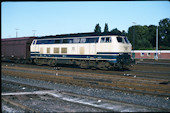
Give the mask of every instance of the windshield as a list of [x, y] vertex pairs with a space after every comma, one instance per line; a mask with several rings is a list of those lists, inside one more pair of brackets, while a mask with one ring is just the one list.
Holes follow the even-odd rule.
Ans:
[[127, 44], [130, 43], [127, 37], [124, 37], [124, 39]]
[[120, 43], [123, 43], [123, 39], [121, 37], [117, 37], [117, 41]]

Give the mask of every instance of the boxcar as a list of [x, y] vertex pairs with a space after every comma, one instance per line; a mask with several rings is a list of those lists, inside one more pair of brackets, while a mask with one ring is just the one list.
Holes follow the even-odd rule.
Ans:
[[36, 37], [21, 37], [19, 38], [15, 38], [1, 39], [1, 60], [4, 61], [13, 61], [21, 63], [21, 62], [25, 63], [23, 62], [28, 62], [30, 59], [30, 47], [32, 40]]

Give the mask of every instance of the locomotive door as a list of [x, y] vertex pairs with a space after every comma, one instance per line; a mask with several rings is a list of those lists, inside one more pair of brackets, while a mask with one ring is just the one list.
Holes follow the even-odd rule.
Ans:
[[96, 43], [90, 43], [89, 46], [89, 54], [96, 54]]

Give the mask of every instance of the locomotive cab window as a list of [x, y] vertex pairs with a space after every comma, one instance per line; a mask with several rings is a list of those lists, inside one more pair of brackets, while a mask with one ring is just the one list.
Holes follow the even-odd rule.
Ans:
[[106, 43], [110, 43], [111, 41], [111, 37], [106, 37]]
[[100, 41], [100, 43], [111, 43], [111, 37], [102, 37]]
[[117, 41], [120, 43], [124, 43], [123, 39], [121, 38], [123, 37], [117, 37]]
[[105, 38], [103, 37], [102, 36], [100, 43], [104, 43], [105, 42]]
[[125, 42], [128, 44], [130, 43], [127, 37], [124, 37]]

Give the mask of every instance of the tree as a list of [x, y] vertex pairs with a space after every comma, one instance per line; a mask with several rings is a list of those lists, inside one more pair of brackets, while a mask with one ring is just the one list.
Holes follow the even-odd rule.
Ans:
[[161, 42], [161, 46], [165, 46], [170, 47], [170, 18], [166, 18], [161, 20], [160, 20], [159, 24], [159, 28], [157, 29], [159, 29], [159, 33], [162, 40]]
[[[153, 48], [156, 47], [156, 28], [158, 28], [154, 25], [149, 25], [148, 28], [148, 32], [147, 36], [148, 34], [148, 39], [151, 44]], [[160, 42], [160, 41], [159, 40], [159, 42]]]
[[[149, 34], [148, 27], [146, 26], [142, 26], [137, 25], [130, 27], [128, 30], [128, 35], [127, 35], [130, 41], [131, 43], [132, 41], [132, 45], [134, 49], [147, 49], [152, 48], [152, 44], [150, 43], [148, 35]], [[134, 44], [133, 42], [134, 40]]]
[[127, 34], [124, 29], [121, 34], [125, 36], [127, 36]]
[[101, 33], [101, 28], [99, 24], [98, 23], [95, 27], [94, 32], [97, 33]]
[[121, 35], [121, 31], [116, 28], [114, 29], [112, 29], [111, 32], [112, 33], [119, 35]]
[[[145, 26], [137, 25], [129, 27], [127, 34], [124, 30], [122, 32], [116, 28], [112, 29], [110, 32], [116, 35], [122, 35], [127, 36], [132, 45], [134, 49], [155, 49], [156, 45], [156, 30], [158, 26], [158, 49], [170, 49], [170, 18], [166, 18], [161, 20], [160, 19], [159, 26], [151, 25], [148, 26], [144, 25]], [[97, 24], [94, 30], [95, 33], [101, 33], [101, 27]], [[105, 23], [104, 32], [105, 33], [109, 32], [108, 27], [108, 25], [109, 24]]]
[[104, 33], [108, 33], [109, 32], [108, 28], [108, 24], [106, 23], [105, 22]]

